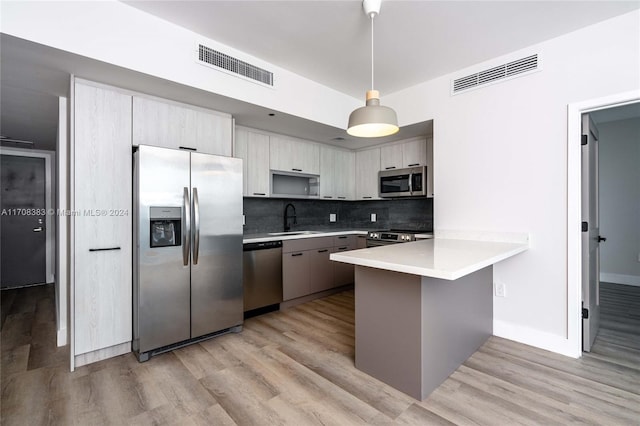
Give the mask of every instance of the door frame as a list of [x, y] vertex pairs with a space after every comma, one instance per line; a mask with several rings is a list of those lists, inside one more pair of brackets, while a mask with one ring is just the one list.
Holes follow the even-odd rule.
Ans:
[[640, 102], [640, 91], [630, 91], [573, 103], [568, 105], [567, 114], [567, 336], [569, 343], [570, 355], [577, 358], [582, 355], [582, 312], [581, 308], [582, 296], [582, 256], [581, 207], [582, 203], [581, 188], [581, 132], [582, 114], [624, 105]]
[[54, 266], [55, 266], [55, 230], [56, 224], [54, 219], [55, 215], [55, 211], [52, 204], [53, 200], [53, 190], [55, 187], [55, 175], [52, 167], [55, 159], [55, 152], [51, 151], [27, 149], [0, 147], [0, 154], [5, 155], [41, 158], [45, 159], [45, 207], [47, 211], [45, 219], [46, 256], [45, 254], [46, 261], [45, 278], [46, 283], [51, 283], [55, 282]]

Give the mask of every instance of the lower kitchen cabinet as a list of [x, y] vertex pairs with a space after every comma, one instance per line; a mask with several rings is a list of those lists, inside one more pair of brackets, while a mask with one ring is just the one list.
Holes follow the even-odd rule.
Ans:
[[329, 259], [330, 253], [334, 251], [333, 247], [327, 247], [309, 251], [309, 268], [308, 272], [309, 286], [309, 294], [327, 290], [334, 287], [334, 273], [333, 262]]
[[[334, 287], [337, 287], [350, 284], [354, 282], [354, 265], [340, 262], [334, 262], [334, 270], [333, 283]], [[340, 236], [334, 237], [334, 252], [341, 252], [357, 249], [357, 239], [355, 235], [348, 235], [346, 236]]]
[[354, 279], [354, 270], [353, 265], [339, 263], [330, 260], [330, 254], [337, 251], [351, 250], [356, 248], [356, 235], [308, 238], [283, 241], [283, 301], [290, 300], [353, 283]]
[[310, 254], [306, 251], [298, 251], [300, 252], [283, 253], [282, 267], [283, 273], [283, 301], [290, 300], [310, 294], [309, 275]]

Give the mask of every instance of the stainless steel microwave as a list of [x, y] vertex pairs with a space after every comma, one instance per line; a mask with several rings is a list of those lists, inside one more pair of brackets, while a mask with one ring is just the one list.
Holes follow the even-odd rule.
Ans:
[[427, 166], [380, 171], [378, 175], [379, 185], [379, 196], [388, 198], [403, 197], [422, 197], [427, 196]]

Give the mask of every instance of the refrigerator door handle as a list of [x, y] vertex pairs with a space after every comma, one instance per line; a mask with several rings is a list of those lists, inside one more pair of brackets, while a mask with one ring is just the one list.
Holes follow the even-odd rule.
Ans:
[[183, 265], [188, 266], [189, 265], [190, 245], [190, 240], [191, 208], [191, 204], [189, 198], [189, 187], [184, 187], [183, 195], [183, 199], [184, 219], [182, 227], [182, 243]]
[[193, 212], [194, 222], [193, 255], [193, 264], [196, 265], [198, 264], [199, 252], [200, 228], [199, 200], [198, 195], [198, 191], [195, 186], [193, 189]]

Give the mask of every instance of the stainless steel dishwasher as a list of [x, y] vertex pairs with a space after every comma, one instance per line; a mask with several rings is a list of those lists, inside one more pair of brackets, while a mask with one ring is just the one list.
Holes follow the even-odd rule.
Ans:
[[243, 244], [243, 274], [244, 296], [244, 312], [252, 311], [256, 314], [279, 309], [279, 303], [283, 301], [282, 282], [282, 241], [267, 241], [269, 242], [247, 243]]

